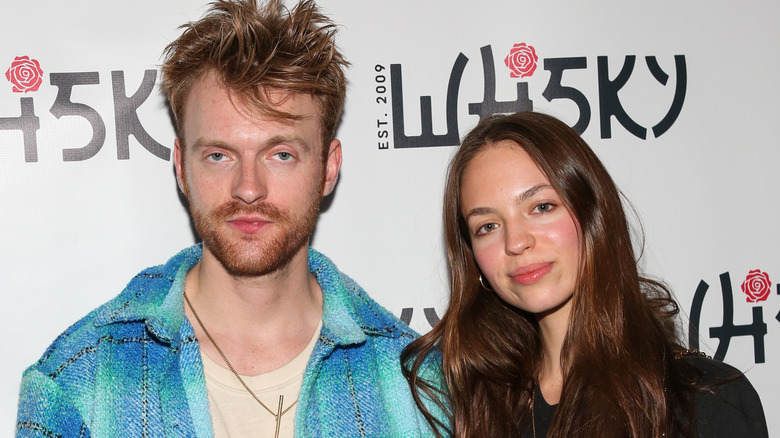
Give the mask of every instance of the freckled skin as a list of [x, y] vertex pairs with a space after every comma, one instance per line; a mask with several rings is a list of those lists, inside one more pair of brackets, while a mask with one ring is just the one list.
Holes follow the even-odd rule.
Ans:
[[188, 199], [196, 228], [204, 243], [204, 261], [214, 257], [233, 275], [266, 275], [284, 267], [294, 258], [304, 258], [308, 241], [315, 225], [322, 196], [330, 192], [335, 184], [341, 160], [340, 144], [335, 139], [330, 145], [328, 160], [323, 166], [321, 127], [317, 102], [309, 95], [291, 95], [279, 106], [280, 110], [304, 116], [301, 120], [289, 121], [273, 120], [245, 109], [210, 74], [195, 82], [185, 105], [184, 145], [177, 139], [174, 157], [179, 182]]

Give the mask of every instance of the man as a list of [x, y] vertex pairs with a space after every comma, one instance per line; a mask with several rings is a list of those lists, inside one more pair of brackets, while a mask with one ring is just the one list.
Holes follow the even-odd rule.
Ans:
[[167, 48], [162, 83], [177, 122], [174, 160], [178, 184], [188, 200], [193, 221], [203, 243], [184, 250], [163, 265], [147, 269], [134, 278], [118, 297], [92, 312], [60, 336], [39, 361], [24, 373], [17, 425], [17, 436], [276, 436], [433, 436], [417, 409], [400, 369], [399, 353], [416, 334], [372, 300], [324, 256], [307, 247], [316, 222], [321, 199], [334, 189], [342, 160], [341, 144], [334, 138], [345, 97], [345, 61], [334, 42], [334, 25], [308, 0], [288, 12], [275, 0], [259, 9], [253, 0], [215, 2], [204, 18], [186, 26], [182, 35]]

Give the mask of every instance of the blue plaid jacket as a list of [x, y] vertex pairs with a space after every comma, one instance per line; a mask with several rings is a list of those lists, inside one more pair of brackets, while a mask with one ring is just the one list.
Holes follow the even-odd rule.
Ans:
[[[93, 311], [57, 338], [38, 362], [25, 371], [22, 381], [16, 437], [213, 437], [202, 363], [193, 329], [184, 315], [183, 288], [186, 272], [200, 260], [202, 248], [196, 245], [182, 251], [163, 265], [147, 269], [136, 276], [118, 297]], [[338, 271], [329, 259], [310, 248], [309, 269], [316, 277], [323, 292], [323, 323], [321, 333], [305, 371], [295, 421], [295, 437], [415, 437], [434, 436], [416, 407], [400, 368], [399, 353], [417, 334], [371, 299], [353, 280]], [[432, 365], [428, 371], [430, 380], [440, 378], [436, 366]]]

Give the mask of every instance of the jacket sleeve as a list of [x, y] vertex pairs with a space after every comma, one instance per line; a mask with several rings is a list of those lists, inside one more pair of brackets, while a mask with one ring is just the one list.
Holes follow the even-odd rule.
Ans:
[[89, 437], [90, 433], [81, 415], [74, 404], [70, 396], [50, 377], [36, 369], [32, 368], [26, 371], [22, 379], [16, 427], [16, 437], [76, 437], [83, 438]]

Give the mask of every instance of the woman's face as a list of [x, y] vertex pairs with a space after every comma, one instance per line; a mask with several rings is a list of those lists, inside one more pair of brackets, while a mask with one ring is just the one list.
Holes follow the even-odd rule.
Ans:
[[549, 181], [525, 151], [512, 141], [502, 141], [487, 147], [477, 154], [467, 166], [462, 176], [460, 204], [462, 214], [466, 221], [476, 262], [492, 288], [505, 301], [516, 308], [536, 314], [538, 318], [564, 309], [567, 316], [570, 300], [573, 295], [578, 273], [579, 241], [577, 225]]

